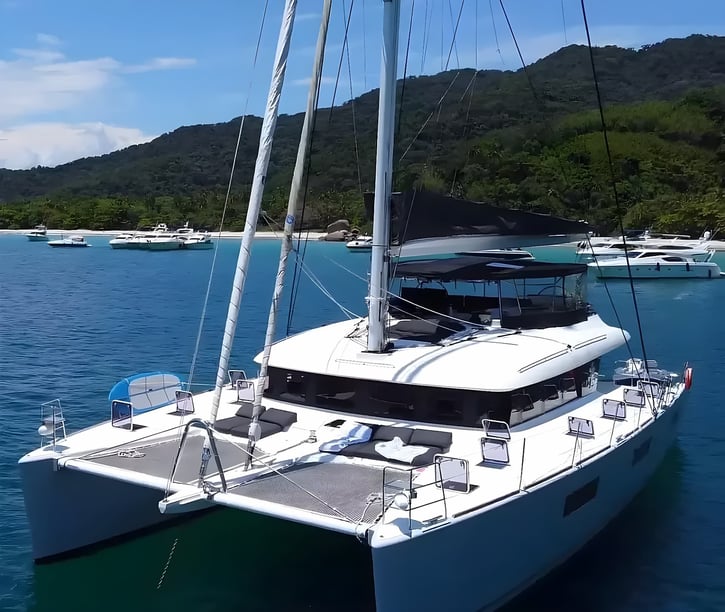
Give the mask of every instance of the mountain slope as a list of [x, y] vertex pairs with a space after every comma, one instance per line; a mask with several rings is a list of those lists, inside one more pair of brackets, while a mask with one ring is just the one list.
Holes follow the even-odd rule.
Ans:
[[[402, 153], [431, 114], [435, 115], [400, 164], [432, 162], [456, 148], [463, 137], [469, 139], [502, 129], [594, 107], [595, 100], [587, 49], [582, 46], [569, 46], [531, 65], [528, 71], [541, 104], [535, 102], [524, 72], [481, 71], [474, 76], [474, 70], [451, 71], [433, 76], [410, 78], [406, 82], [397, 149]], [[0, 201], [11, 202], [60, 193], [69, 196], [184, 197], [225, 190], [239, 118], [226, 123], [183, 127], [150, 142], [96, 158], [87, 158], [53, 168], [38, 168], [22, 171], [0, 170]], [[695, 87], [707, 87], [725, 83], [725, 38], [695, 35], [684, 39], [672, 39], [635, 51], [610, 46], [594, 50], [601, 87], [606, 104], [674, 98]], [[362, 188], [372, 187], [377, 94], [375, 90], [332, 110], [320, 112], [315, 133], [310, 183], [314, 191], [359, 189], [352, 120], [354, 106]], [[269, 188], [284, 187], [291, 173], [303, 114], [279, 117], [268, 181]], [[239, 164], [235, 183], [242, 189], [251, 179], [261, 120], [250, 116], [246, 121]], [[448, 91], [439, 113], [435, 113], [436, 103]]]

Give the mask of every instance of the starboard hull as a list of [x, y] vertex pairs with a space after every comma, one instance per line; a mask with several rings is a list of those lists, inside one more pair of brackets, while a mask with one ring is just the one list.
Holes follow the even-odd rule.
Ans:
[[372, 549], [377, 612], [408, 610], [493, 610], [510, 600], [561, 564], [579, 550], [621, 512], [643, 487], [660, 464], [675, 438], [681, 398], [673, 407], [608, 453], [593, 458], [574, 472], [532, 488], [512, 499], [491, 507], [402, 543]]

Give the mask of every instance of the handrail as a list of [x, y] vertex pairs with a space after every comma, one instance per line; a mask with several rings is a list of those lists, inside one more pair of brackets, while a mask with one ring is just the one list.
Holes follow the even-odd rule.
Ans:
[[435, 462], [420, 466], [416, 466], [408, 468], [393, 466], [384, 466], [383, 471], [383, 478], [381, 499], [382, 501], [382, 510], [381, 519], [391, 504], [386, 504], [386, 497], [385, 490], [387, 483], [386, 475], [389, 470], [407, 475], [408, 484], [408, 488], [396, 493], [393, 498], [400, 493], [407, 494], [408, 504], [407, 512], [408, 516], [408, 532], [412, 532], [412, 511], [443, 502], [443, 517], [445, 520], [448, 516], [446, 500], [445, 488], [441, 486], [441, 497], [424, 503], [419, 504], [414, 507], [412, 500], [418, 497], [417, 492], [427, 487], [436, 486], [440, 481], [436, 478], [431, 482], [414, 486], [413, 481], [413, 472], [435, 466]]
[[[211, 449], [211, 452], [214, 458], [220, 478], [222, 486], [222, 492], [226, 492], [227, 485], [213, 433], [213, 429], [211, 425], [202, 419], [194, 418], [189, 421], [185, 426], [173, 464], [171, 474], [169, 478], [169, 482], [173, 482], [176, 471], [182, 450], [188, 434], [189, 430], [192, 426], [201, 428], [206, 431]], [[203, 484], [203, 474], [200, 470], [200, 484]]]

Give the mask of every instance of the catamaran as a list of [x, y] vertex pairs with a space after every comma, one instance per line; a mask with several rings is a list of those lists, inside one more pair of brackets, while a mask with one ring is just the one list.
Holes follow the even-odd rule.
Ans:
[[[297, 2], [286, 0], [246, 221], [235, 274], [214, 390], [192, 395], [183, 377], [157, 371], [129, 378], [111, 390], [111, 420], [69, 435], [59, 400], [44, 405], [39, 433], [44, 444], [19, 460], [35, 559], [51, 558], [159, 523], [170, 516], [220, 506], [337, 533], [364, 543], [371, 557], [372, 575], [356, 577], [373, 587], [377, 610], [495, 609], [570, 557], [621, 511], [652, 475], [675, 438], [682, 405], [680, 398], [693, 379], [691, 368], [679, 375], [658, 367], [656, 377], [650, 375], [648, 358], [612, 389], [599, 388], [602, 357], [630, 343], [628, 333], [603, 321], [586, 300], [586, 265], [468, 256], [392, 262], [390, 253], [434, 254], [568, 242], [586, 235], [590, 228], [582, 223], [463, 201], [424, 192], [391, 193], [400, 0], [383, 0], [383, 37], [368, 315], [316, 328], [273, 342], [310, 141], [331, 1], [325, 0], [311, 84], [291, 190], [267, 332], [256, 377], [230, 367], [230, 356], [257, 223]], [[301, 562], [328, 563], [324, 550], [294, 550]]]

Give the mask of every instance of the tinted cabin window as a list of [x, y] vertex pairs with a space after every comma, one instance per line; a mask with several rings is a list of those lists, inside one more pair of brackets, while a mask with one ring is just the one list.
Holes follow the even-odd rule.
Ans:
[[564, 518], [579, 509], [587, 503], [595, 498], [597, 493], [599, 477], [598, 477], [576, 490], [566, 497], [564, 507], [563, 514]]
[[571, 400], [596, 390], [598, 359], [576, 369], [538, 384], [510, 392], [495, 392], [429, 387], [316, 374], [273, 368], [269, 368], [269, 385], [264, 396], [294, 403], [313, 405], [346, 413], [416, 420], [433, 423], [471, 427], [479, 427], [483, 418], [507, 422], [513, 426], [556, 408]]

